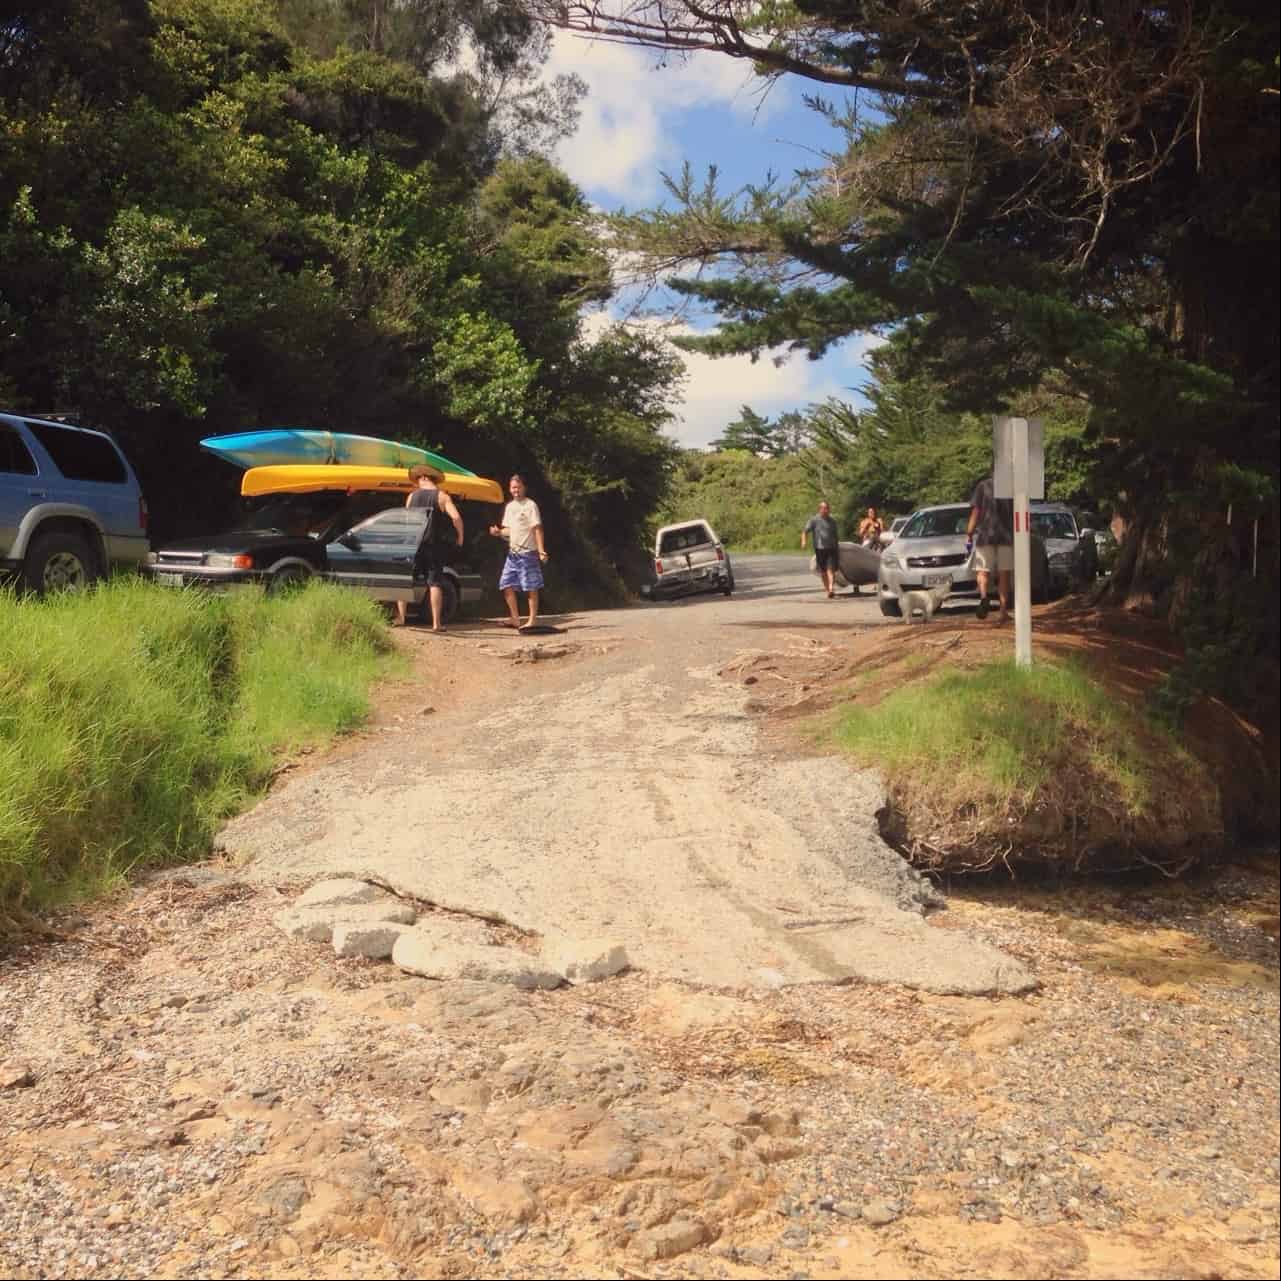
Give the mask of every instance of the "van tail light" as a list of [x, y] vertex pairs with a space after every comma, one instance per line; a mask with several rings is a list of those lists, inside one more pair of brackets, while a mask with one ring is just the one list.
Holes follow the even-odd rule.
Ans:
[[657, 575], [662, 575], [664, 571], [662, 560], [655, 560], [655, 571]]
[[719, 545], [716, 549], [717, 560], [723, 562], [725, 558], [724, 550]]
[[145, 532], [148, 528], [149, 513], [146, 501], [144, 497], [140, 495], [138, 501], [138, 518], [139, 528]]

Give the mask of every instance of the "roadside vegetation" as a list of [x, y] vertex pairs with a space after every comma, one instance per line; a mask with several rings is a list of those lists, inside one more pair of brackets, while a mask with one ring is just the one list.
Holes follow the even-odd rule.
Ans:
[[862, 764], [882, 769], [890, 798], [885, 824], [888, 834], [919, 866], [944, 872], [971, 872], [1017, 865], [1057, 871], [1119, 870], [1142, 865], [1187, 866], [1223, 843], [1218, 787], [1210, 769], [1161, 726], [1075, 661], [1041, 661], [1026, 670], [1004, 660], [927, 672], [924, 665], [901, 671], [880, 701], [862, 699], [844, 706], [831, 725], [832, 740]]
[[219, 821], [244, 806], [265, 784], [281, 752], [324, 741], [364, 719], [371, 682], [395, 660], [379, 607], [341, 588], [317, 585], [279, 599], [252, 592], [228, 597], [172, 591], [120, 578], [90, 593], [62, 595], [42, 601], [0, 594], [0, 911], [103, 891], [135, 867], [203, 855]]

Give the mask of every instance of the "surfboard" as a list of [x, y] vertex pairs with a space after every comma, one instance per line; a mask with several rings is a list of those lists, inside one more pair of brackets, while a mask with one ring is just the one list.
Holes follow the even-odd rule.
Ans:
[[[361, 466], [346, 464], [285, 464], [252, 467], [243, 473], [240, 492], [245, 498], [276, 493], [300, 493], [324, 490], [386, 490], [407, 493], [414, 487], [405, 469], [398, 467]], [[461, 474], [445, 471], [439, 487], [454, 496], [481, 502], [502, 503], [504, 499], [502, 488], [496, 481], [471, 474]]]
[[443, 471], [462, 476], [471, 476], [475, 473], [444, 456], [419, 447], [379, 438], [302, 428], [278, 428], [208, 437], [200, 441], [201, 447], [226, 460], [247, 468], [275, 465], [323, 464], [344, 464], [373, 467], [409, 467], [422, 462], [432, 465]]

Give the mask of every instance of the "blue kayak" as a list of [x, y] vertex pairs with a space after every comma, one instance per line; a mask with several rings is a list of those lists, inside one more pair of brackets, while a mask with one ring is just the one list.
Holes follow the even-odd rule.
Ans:
[[201, 447], [217, 456], [246, 468], [298, 464], [338, 464], [379, 467], [408, 467], [425, 463], [456, 475], [471, 476], [475, 473], [444, 456], [419, 447], [378, 438], [312, 429], [277, 428], [209, 437], [200, 441]]

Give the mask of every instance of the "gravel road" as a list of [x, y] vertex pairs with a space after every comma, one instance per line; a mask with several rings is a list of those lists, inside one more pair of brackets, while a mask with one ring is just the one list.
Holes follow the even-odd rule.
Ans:
[[857, 979], [890, 982], [942, 993], [1019, 992], [1035, 984], [1023, 964], [962, 933], [934, 928], [923, 914], [939, 896], [880, 839], [875, 814], [883, 802], [879, 782], [832, 757], [769, 756], [748, 708], [753, 688], [721, 674], [763, 648], [803, 648], [883, 621], [869, 589], [827, 600], [803, 557], [741, 557], [733, 599], [714, 595], [566, 620], [564, 635], [536, 640], [477, 625], [432, 639], [488, 673], [488, 684], [501, 691], [523, 646], [554, 655], [563, 668], [478, 717], [473, 705], [436, 712], [427, 726], [401, 727], [354, 754], [285, 785], [229, 828], [221, 842], [232, 859], [261, 881], [346, 875], [379, 881], [402, 894], [454, 910], [500, 920], [533, 934], [620, 942], [637, 968], [664, 977], [732, 988]]

